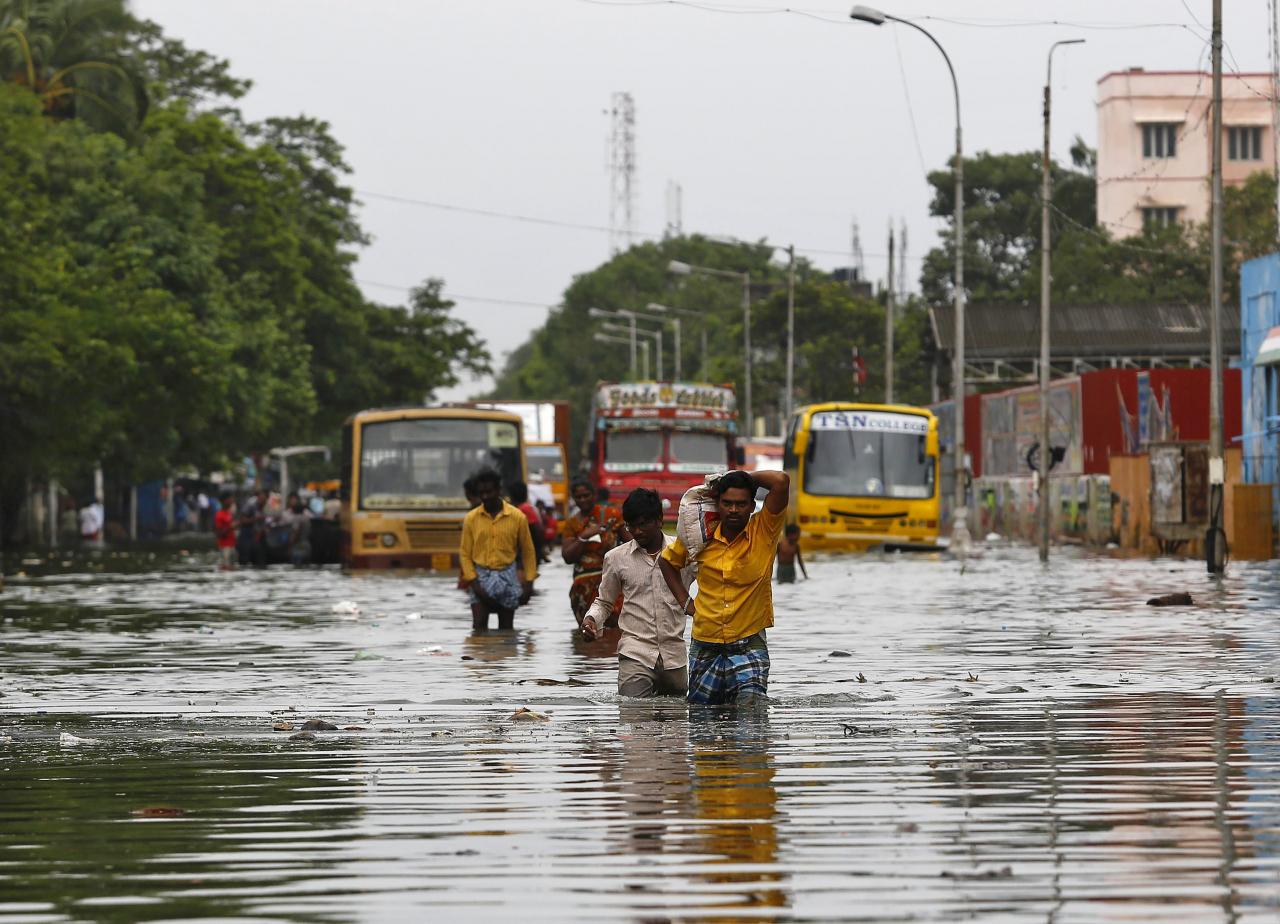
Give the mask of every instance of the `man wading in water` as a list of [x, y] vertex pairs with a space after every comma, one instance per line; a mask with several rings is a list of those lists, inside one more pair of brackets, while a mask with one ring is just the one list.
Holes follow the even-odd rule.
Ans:
[[[473, 619], [473, 632], [486, 633], [490, 614], [497, 613], [499, 630], [513, 630], [514, 610], [529, 601], [537, 574], [537, 560], [528, 522], [524, 514], [502, 498], [500, 475], [493, 469], [481, 469], [471, 480], [480, 504], [464, 517], [460, 550], [460, 578], [469, 589]], [[517, 557], [523, 571], [523, 583], [517, 573]]]
[[[689, 651], [688, 702], [703, 705], [745, 704], [766, 699], [770, 661], [764, 630], [773, 625], [772, 572], [788, 499], [789, 477], [782, 471], [729, 471], [716, 482], [718, 523], [697, 556], [699, 592], [691, 598], [682, 584], [678, 570], [689, 564], [689, 554], [679, 538], [663, 551], [659, 563], [669, 589], [686, 613], [694, 603], [692, 638]], [[756, 488], [768, 489], [762, 510], [752, 517]]]
[[663, 532], [663, 509], [659, 495], [651, 489], [639, 488], [631, 492], [622, 505], [622, 517], [633, 539], [605, 553], [598, 595], [583, 619], [582, 632], [588, 639], [599, 637], [613, 612], [614, 600], [620, 595], [625, 599], [618, 624], [622, 634], [618, 647], [618, 691], [627, 697], [685, 696], [687, 688], [687, 658], [683, 634], [686, 615], [667, 588], [657, 558], [669, 541]]

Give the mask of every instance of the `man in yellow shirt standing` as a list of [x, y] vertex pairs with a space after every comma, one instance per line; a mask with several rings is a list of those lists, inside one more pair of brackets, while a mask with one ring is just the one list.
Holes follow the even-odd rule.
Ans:
[[[789, 479], [782, 471], [731, 471], [720, 477], [715, 486], [719, 521], [698, 555], [697, 595], [691, 598], [681, 582], [678, 571], [689, 563], [689, 552], [678, 539], [663, 551], [660, 565], [668, 587], [687, 613], [692, 602], [693, 627], [689, 653], [688, 702], [697, 705], [746, 704], [766, 698], [770, 663], [765, 630], [773, 625], [771, 582], [773, 565], [788, 503]], [[761, 511], [752, 516], [757, 487], [769, 491]]]
[[[472, 477], [472, 485], [480, 504], [469, 511], [463, 522], [460, 552], [460, 567], [463, 584], [469, 588], [474, 632], [486, 633], [490, 614], [497, 613], [499, 630], [513, 630], [514, 610], [529, 600], [537, 573], [537, 560], [527, 518], [520, 510], [505, 501], [501, 494], [501, 479], [496, 470], [485, 468]], [[517, 571], [517, 557], [523, 572], [523, 581]]]

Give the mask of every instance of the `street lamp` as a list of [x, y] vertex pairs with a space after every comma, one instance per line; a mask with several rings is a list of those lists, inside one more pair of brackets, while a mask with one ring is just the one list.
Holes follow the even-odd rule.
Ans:
[[[663, 350], [662, 331], [643, 328], [638, 328], [635, 333], [643, 337], [652, 337], [656, 348], [656, 380], [661, 381], [663, 377]], [[601, 323], [602, 330], [618, 333], [629, 333], [631, 329], [623, 325], [610, 322]], [[649, 346], [648, 340], [640, 340], [638, 344], [646, 352]], [[646, 359], [643, 379], [649, 379], [648, 361]]]
[[1083, 43], [1083, 39], [1056, 41], [1049, 49], [1043, 105], [1042, 200], [1041, 215], [1041, 281], [1039, 403], [1040, 454], [1038, 462], [1038, 507], [1039, 557], [1042, 562], [1048, 562], [1050, 534], [1049, 492], [1050, 446], [1049, 390], [1050, 374], [1050, 307], [1051, 259], [1050, 223], [1051, 183], [1050, 138], [1051, 82], [1053, 53], [1059, 46]]
[[668, 264], [668, 272], [677, 275], [688, 275], [695, 274], [740, 279], [743, 286], [744, 346], [744, 417], [746, 425], [745, 432], [749, 435], [754, 435], [752, 393], [751, 314], [750, 271], [737, 272], [693, 265], [672, 259]]
[[[604, 343], [627, 344], [634, 350], [636, 343], [631, 337], [612, 336], [597, 332], [592, 338], [597, 342]], [[649, 369], [649, 342], [645, 340], [639, 342], [643, 364], [643, 377], [647, 380]]]
[[[632, 378], [636, 377], [637, 370], [636, 363], [636, 335], [635, 318], [630, 318], [630, 335], [629, 339], [630, 357], [630, 374]], [[619, 317], [619, 313], [609, 311], [595, 307], [589, 307], [588, 312], [589, 316], [594, 318]]]
[[[675, 381], [682, 381], [682, 355], [681, 322], [679, 317], [661, 317], [654, 315], [637, 313], [637, 316], [672, 324], [674, 333], [674, 345], [675, 355], [673, 376]], [[646, 305], [648, 311], [666, 312], [670, 310], [666, 306], [651, 302]]]
[[966, 472], [964, 420], [965, 366], [964, 219], [963, 212], [963, 163], [960, 100], [957, 78], [951, 61], [944, 48], [931, 33], [915, 23], [863, 5], [856, 5], [849, 14], [852, 19], [878, 26], [891, 21], [911, 27], [927, 37], [941, 53], [949, 71], [953, 85], [956, 118], [954, 167], [955, 179], [955, 204], [954, 208], [955, 236], [954, 304], [955, 340], [953, 363], [953, 387], [955, 446], [952, 548], [954, 553], [962, 556], [966, 553], [969, 540], [967, 517], [965, 476]]
[[[648, 310], [695, 318], [700, 322], [700, 362], [699, 375], [702, 380], [707, 380], [708, 370], [707, 327], [705, 314], [687, 309], [682, 309], [651, 302], [646, 305]], [[679, 347], [681, 324], [678, 318], [671, 318], [675, 328], [677, 343], [677, 356], [681, 351]], [[679, 370], [679, 358], [676, 365]], [[678, 370], [677, 378], [681, 377]]]

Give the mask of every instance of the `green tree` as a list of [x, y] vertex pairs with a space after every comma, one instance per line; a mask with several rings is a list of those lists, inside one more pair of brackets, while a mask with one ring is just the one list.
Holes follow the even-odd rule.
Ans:
[[0, 76], [35, 93], [45, 114], [55, 118], [78, 118], [97, 128], [130, 134], [141, 121], [148, 107], [144, 79], [137, 59], [130, 52], [130, 36], [138, 22], [128, 13], [123, 0], [0, 0]]

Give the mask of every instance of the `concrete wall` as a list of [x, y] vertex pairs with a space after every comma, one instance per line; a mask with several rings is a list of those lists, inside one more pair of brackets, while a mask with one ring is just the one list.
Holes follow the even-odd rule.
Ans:
[[1280, 423], [1274, 419], [1280, 412], [1280, 367], [1256, 365], [1255, 361], [1262, 343], [1271, 329], [1280, 325], [1280, 253], [1274, 253], [1245, 262], [1241, 271], [1241, 364], [1243, 480], [1251, 484], [1268, 484], [1272, 486], [1271, 514], [1273, 526], [1280, 515]]
[[[1098, 137], [1097, 218], [1117, 238], [1142, 232], [1142, 207], [1177, 207], [1182, 221], [1201, 222], [1208, 218], [1211, 155], [1209, 106], [1212, 80], [1208, 72], [1180, 72], [1131, 70], [1106, 74], [1097, 84]], [[1271, 82], [1268, 74], [1245, 73], [1223, 75], [1223, 128], [1252, 126], [1263, 127], [1261, 160], [1229, 160], [1225, 133], [1223, 145], [1223, 172], [1226, 185], [1240, 185], [1255, 171], [1273, 169]], [[1177, 123], [1176, 154], [1173, 158], [1147, 158], [1143, 156], [1142, 123]]]

